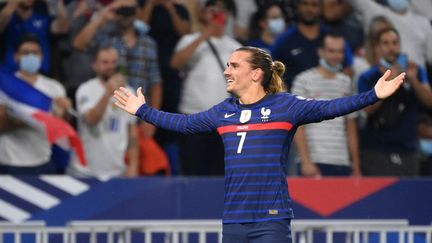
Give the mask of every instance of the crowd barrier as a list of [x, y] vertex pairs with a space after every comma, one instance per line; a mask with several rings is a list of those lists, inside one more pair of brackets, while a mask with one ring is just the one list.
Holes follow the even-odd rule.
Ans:
[[[66, 226], [60, 227], [48, 226], [42, 221], [27, 222], [19, 224], [0, 223], [0, 243], [106, 243], [133, 243], [137, 242], [150, 243], [220, 243], [222, 236], [221, 220], [215, 220], [120, 220], [103, 220], [89, 221], [72, 221]], [[389, 220], [292, 220], [293, 243], [331, 243], [335, 242], [356, 243], [394, 243], [431, 243], [432, 231], [432, 226], [410, 226], [408, 221], [403, 219], [398, 220], [393, 219]]]

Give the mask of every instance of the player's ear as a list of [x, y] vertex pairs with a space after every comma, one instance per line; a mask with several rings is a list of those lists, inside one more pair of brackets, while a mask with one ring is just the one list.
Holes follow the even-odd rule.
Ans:
[[257, 68], [253, 70], [252, 71], [252, 80], [256, 82], [256, 81], [260, 80], [260, 75], [261, 77], [260, 73], [263, 71], [261, 69]]

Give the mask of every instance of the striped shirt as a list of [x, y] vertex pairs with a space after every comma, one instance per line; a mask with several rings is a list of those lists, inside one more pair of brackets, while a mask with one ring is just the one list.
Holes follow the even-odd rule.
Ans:
[[[346, 119], [355, 117], [352, 115], [345, 117], [338, 117], [334, 119], [319, 123], [315, 123], [304, 126], [306, 139], [310, 156], [312, 161], [319, 163], [342, 166], [350, 166], [350, 161], [347, 136], [346, 127]], [[299, 74], [294, 81], [292, 89], [292, 93], [300, 96], [322, 100], [328, 100], [353, 94], [352, 82], [348, 76], [342, 73], [337, 73], [333, 79], [326, 79], [315, 67]]]
[[270, 94], [254, 104], [246, 105], [241, 105], [237, 98], [230, 98], [204, 112], [190, 115], [168, 113], [156, 110], [145, 104], [138, 109], [136, 115], [142, 119], [159, 127], [184, 133], [196, 133], [217, 130], [221, 136], [225, 147], [225, 189], [223, 223], [232, 223], [259, 222], [275, 219], [292, 218], [293, 214], [289, 195], [284, 167], [286, 162], [290, 145], [297, 127], [303, 124], [321, 121], [343, 115], [362, 108], [378, 101], [376, 93], [372, 90], [358, 95], [326, 101], [306, 99], [286, 93]]

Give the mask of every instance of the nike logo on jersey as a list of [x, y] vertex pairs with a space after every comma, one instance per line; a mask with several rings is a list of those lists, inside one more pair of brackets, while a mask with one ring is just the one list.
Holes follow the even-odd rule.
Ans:
[[227, 114], [227, 112], [224, 116], [224, 118], [228, 118], [234, 116], [235, 114], [236, 113]]

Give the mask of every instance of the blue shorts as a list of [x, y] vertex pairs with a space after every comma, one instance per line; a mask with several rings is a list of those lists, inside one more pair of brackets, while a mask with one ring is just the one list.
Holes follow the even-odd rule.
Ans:
[[292, 243], [291, 232], [290, 219], [282, 219], [280, 220], [271, 220], [262, 222], [252, 223], [223, 224], [223, 232], [222, 243]]

